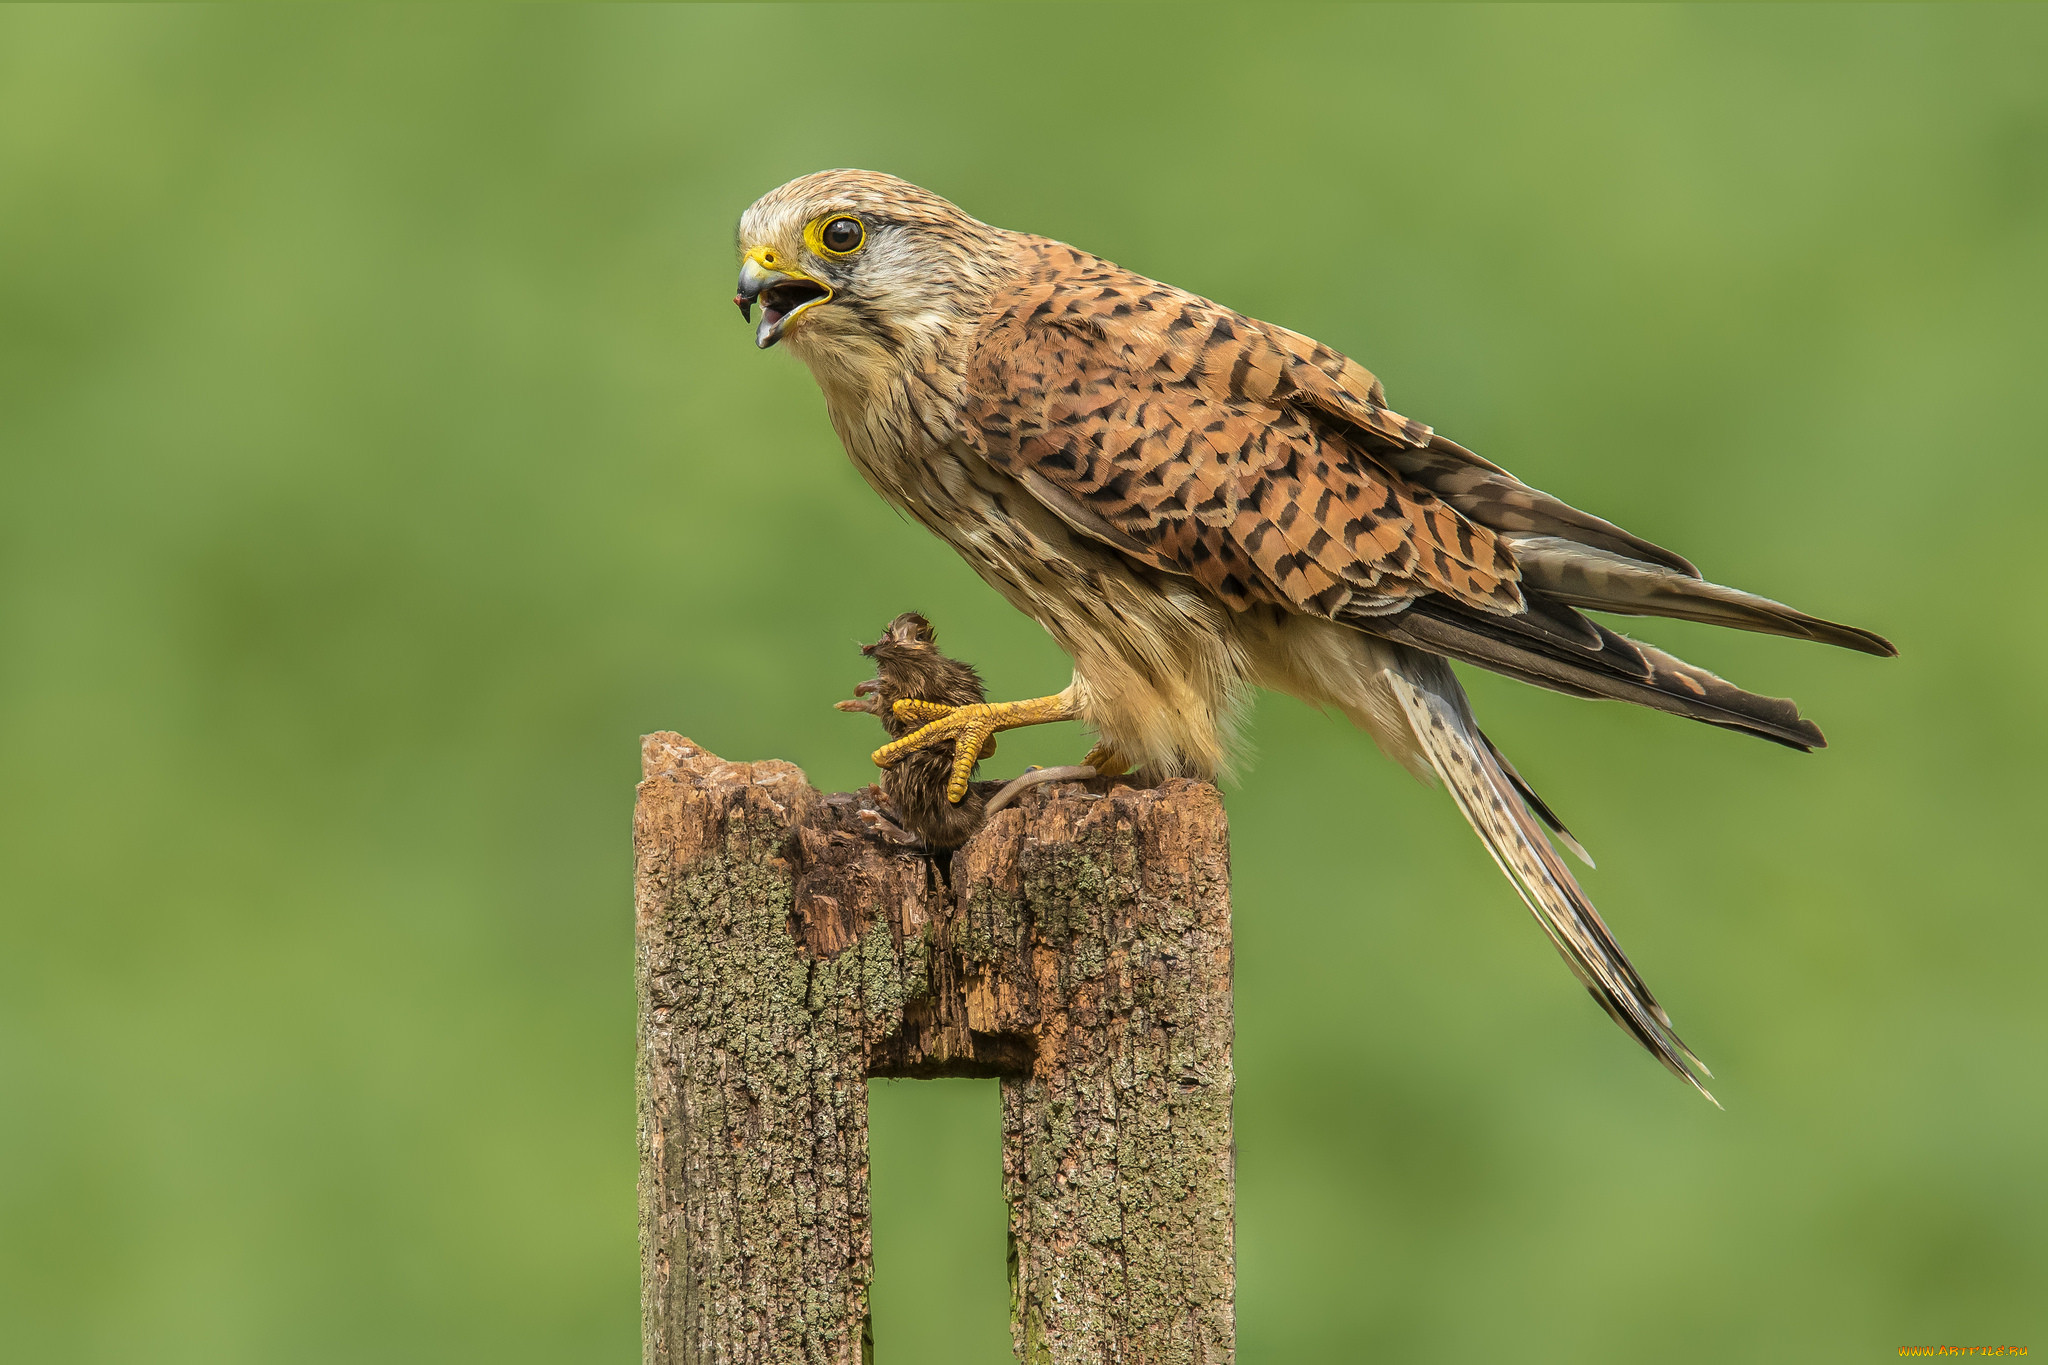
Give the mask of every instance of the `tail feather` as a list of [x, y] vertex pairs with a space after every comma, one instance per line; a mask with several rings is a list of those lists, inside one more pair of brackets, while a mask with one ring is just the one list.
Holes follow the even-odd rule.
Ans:
[[1385, 674], [1417, 740], [1462, 812], [1576, 976], [1611, 1017], [1675, 1075], [1687, 1081], [1718, 1106], [1701, 1081], [1712, 1074], [1675, 1033], [1668, 1018], [1536, 822], [1531, 806], [1547, 811], [1476, 726], [1459, 685], [1444, 662], [1424, 655], [1409, 654]]
[[1508, 781], [1512, 785], [1532, 814], [1544, 823], [1556, 838], [1589, 868], [1598, 866], [1593, 858], [1543, 799], [1521, 775], [1512, 763], [1483, 731], [1477, 731], [1478, 736]]

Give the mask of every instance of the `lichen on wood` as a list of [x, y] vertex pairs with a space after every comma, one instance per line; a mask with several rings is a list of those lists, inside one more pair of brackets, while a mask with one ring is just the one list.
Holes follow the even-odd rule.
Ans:
[[1026, 1362], [1218, 1365], [1233, 1358], [1232, 1075], [1227, 831], [1219, 797], [1206, 783], [1041, 789], [996, 815], [943, 867], [867, 836], [861, 794], [821, 795], [787, 762], [726, 763], [672, 733], [648, 736], [636, 819], [644, 1356], [653, 1362], [860, 1362], [872, 1358], [866, 1307], [870, 1275], [865, 1083], [869, 1077], [1000, 1076], [1003, 1090], [1003, 1187], [1009, 1208], [1014, 1343]]

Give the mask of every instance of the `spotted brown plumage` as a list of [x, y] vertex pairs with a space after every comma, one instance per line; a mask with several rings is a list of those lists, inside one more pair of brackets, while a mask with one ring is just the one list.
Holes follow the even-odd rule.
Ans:
[[1625, 700], [1807, 750], [1825, 742], [1791, 702], [1753, 694], [1583, 615], [1585, 611], [1688, 619], [1892, 654], [1880, 637], [1704, 580], [1689, 561], [1538, 490], [1389, 407], [1378, 379], [1338, 351], [1061, 243], [985, 225], [929, 191], [877, 173], [827, 170], [767, 193], [740, 220], [740, 309], [762, 308], [757, 345], [786, 344], [813, 372], [853, 465], [880, 494], [945, 540], [1002, 596], [1041, 623], [1074, 660], [1074, 678], [1060, 694], [1025, 702], [964, 704], [876, 751], [878, 764], [947, 744], [957, 753], [949, 791], [966, 793], [973, 756], [997, 729], [1078, 718], [1099, 734], [1093, 765], [1156, 777], [1227, 772], [1239, 714], [1254, 687], [1272, 687], [1343, 713], [1413, 772], [1438, 776], [1560, 952], [1604, 1008], [1673, 1071], [1698, 1085], [1703, 1073], [1541, 831], [1557, 819], [1479, 729], [1446, 659], [1463, 661], [1574, 696]]
[[1158, 568], [1191, 577], [1236, 611], [1267, 602], [1326, 617], [1383, 614], [1432, 591], [1488, 612], [1511, 614], [1524, 608], [1514, 561], [1491, 530], [1468, 519], [1425, 487], [1392, 476], [1371, 461], [1375, 443], [1425, 444], [1429, 431], [1386, 410], [1373, 376], [1332, 351], [1061, 244], [1026, 238], [1016, 250], [1021, 275], [994, 296], [968, 363], [962, 416], [980, 454], [1071, 518], [1107, 522], [1123, 549]]

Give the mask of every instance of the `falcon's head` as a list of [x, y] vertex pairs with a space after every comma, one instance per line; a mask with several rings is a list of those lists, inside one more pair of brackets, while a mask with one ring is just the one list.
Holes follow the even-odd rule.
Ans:
[[989, 284], [999, 231], [973, 219], [946, 200], [896, 177], [859, 170], [827, 170], [800, 177], [764, 195], [742, 214], [736, 237], [742, 260], [736, 304], [748, 319], [757, 300], [762, 308], [755, 344], [764, 349], [785, 339], [808, 363], [899, 364], [922, 344], [934, 342], [961, 318], [977, 317]]

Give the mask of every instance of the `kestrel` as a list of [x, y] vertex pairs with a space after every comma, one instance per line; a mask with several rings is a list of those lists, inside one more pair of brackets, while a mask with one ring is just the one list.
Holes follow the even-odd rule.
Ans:
[[1705, 580], [1689, 561], [1536, 489], [1388, 406], [1375, 375], [1336, 350], [1053, 240], [985, 225], [937, 195], [886, 174], [837, 169], [800, 177], [763, 196], [739, 220], [739, 308], [762, 305], [756, 345], [784, 343], [811, 369], [848, 456], [879, 494], [951, 545], [989, 585], [1046, 629], [1075, 663], [1071, 684], [1052, 697], [961, 706], [875, 752], [878, 766], [946, 740], [959, 758], [950, 793], [957, 801], [983, 742], [997, 730], [1073, 718], [1099, 738], [1086, 763], [1151, 779], [1228, 773], [1239, 718], [1254, 687], [1271, 687], [1344, 714], [1419, 778], [1435, 774], [1593, 998], [1670, 1070], [1702, 1090], [1707, 1068], [1689, 1051], [1543, 832], [1546, 825], [1583, 859], [1583, 850], [1478, 726], [1448, 661], [1461, 661], [1574, 696], [1625, 700], [1810, 751], [1825, 739], [1790, 701], [1755, 695], [1587, 617], [1584, 611], [1693, 620], [1895, 655], [1886, 639]]

